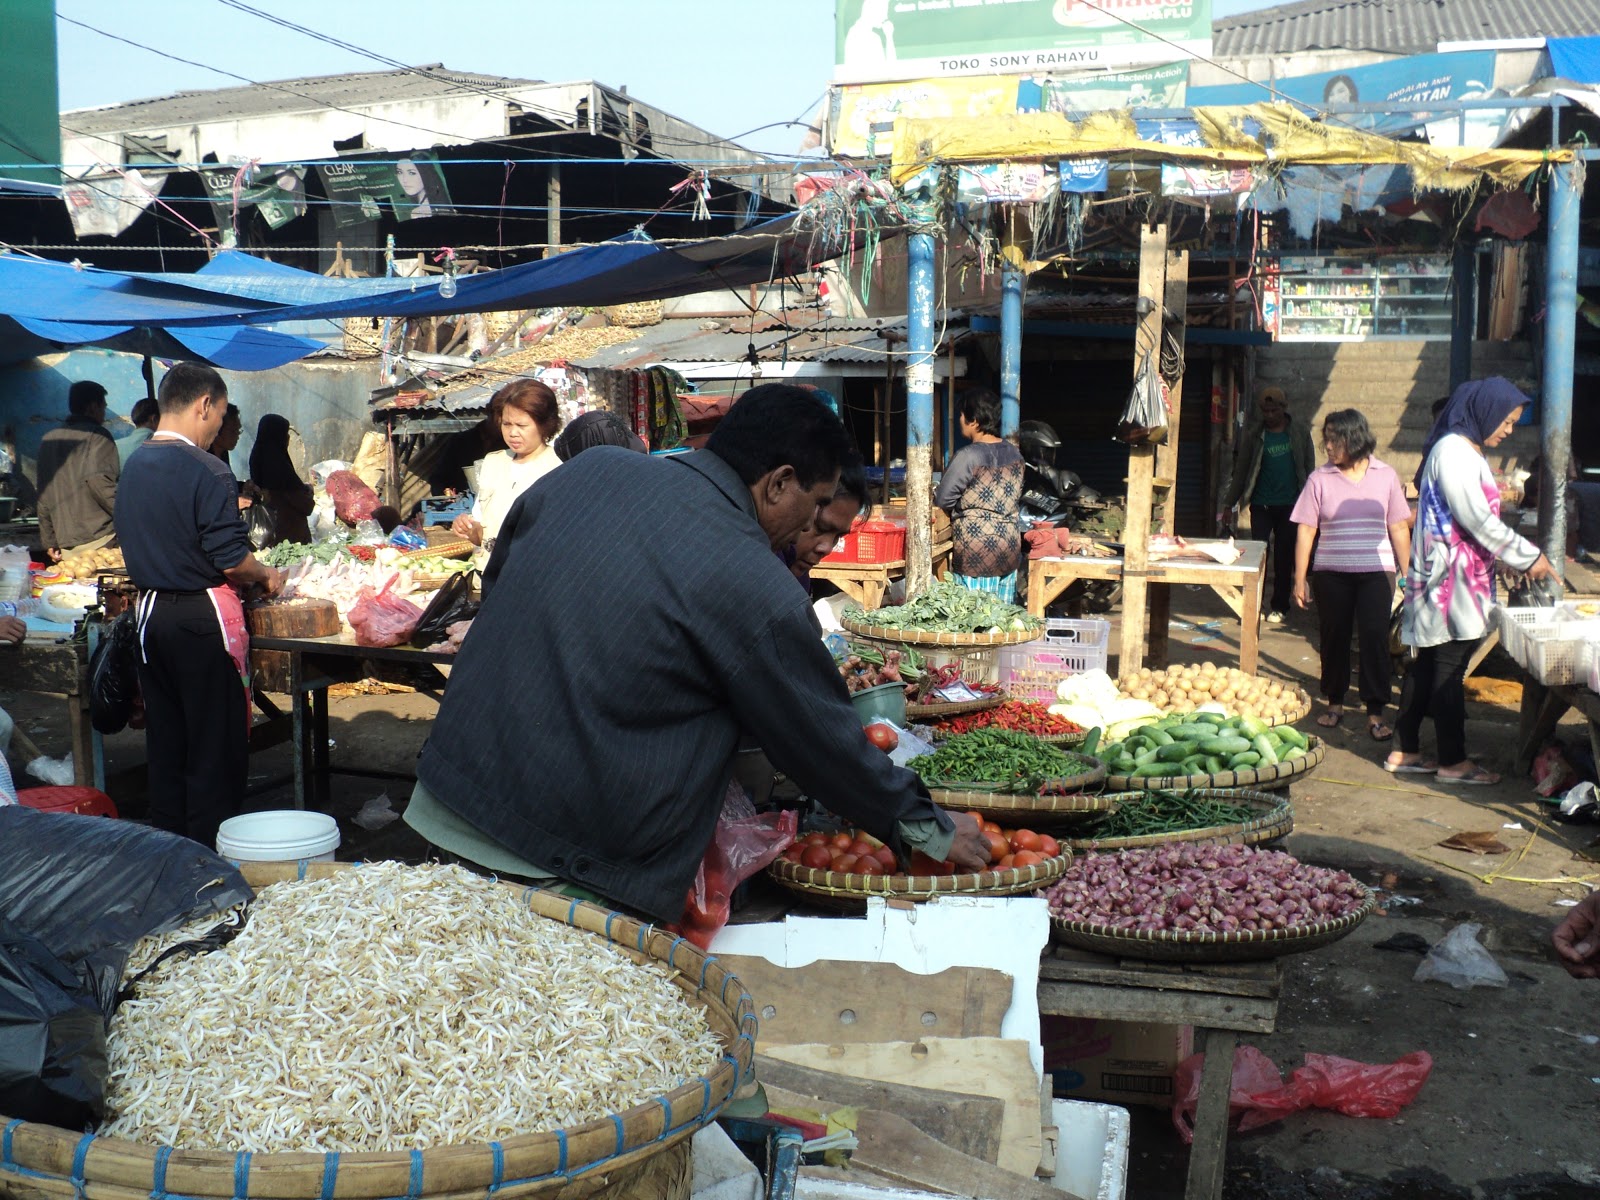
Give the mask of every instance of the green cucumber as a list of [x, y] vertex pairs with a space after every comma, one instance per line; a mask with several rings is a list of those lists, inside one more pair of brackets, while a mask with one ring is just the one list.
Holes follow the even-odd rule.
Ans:
[[1197, 754], [1184, 759], [1180, 766], [1179, 774], [1185, 777], [1207, 774], [1209, 773], [1205, 757]]
[[1216, 736], [1203, 741], [1201, 748], [1205, 753], [1223, 756], [1232, 756], [1252, 749], [1252, 742], [1248, 739], [1242, 737], [1228, 736]]
[[1276, 764], [1279, 760], [1277, 755], [1268, 739], [1263, 735], [1254, 738], [1252, 742], [1253, 747], [1261, 756], [1261, 766], [1268, 766]]
[[1254, 717], [1240, 716], [1238, 727], [1245, 736], [1252, 738], [1262, 735], [1268, 731], [1266, 723]]
[[1079, 748], [1079, 752], [1085, 755], [1093, 755], [1098, 747], [1103, 731], [1101, 727], [1097, 726], [1089, 730]]
[[1132, 772], [1132, 777], [1139, 778], [1171, 777], [1172, 772], [1172, 764], [1157, 762], [1143, 764]]
[[1175, 763], [1182, 762], [1193, 753], [1193, 748], [1189, 743], [1181, 742], [1174, 742], [1173, 744], [1160, 747], [1156, 755], [1157, 760], [1168, 763]]
[[1206, 773], [1212, 775], [1220, 774], [1229, 769], [1227, 762], [1222, 758], [1216, 755], [1208, 755], [1206, 758]]
[[1155, 742], [1158, 746], [1164, 746], [1171, 745], [1175, 739], [1164, 729], [1157, 726], [1147, 726], [1142, 730], [1148, 738]]
[[1309, 744], [1306, 736], [1288, 724], [1276, 728], [1281, 742], [1290, 744], [1301, 750], [1307, 749]]
[[1174, 738], [1189, 742], [1195, 742], [1216, 736], [1216, 730], [1210, 725], [1203, 723], [1189, 723], [1172, 727], [1168, 730]]
[[1232, 756], [1227, 769], [1235, 771], [1254, 768], [1260, 764], [1261, 760], [1260, 754], [1252, 749]]

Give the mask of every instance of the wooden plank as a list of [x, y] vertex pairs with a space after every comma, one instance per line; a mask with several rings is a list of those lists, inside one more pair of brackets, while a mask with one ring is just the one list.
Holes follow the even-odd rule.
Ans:
[[[1144, 661], [1147, 637], [1147, 571], [1155, 470], [1155, 447], [1138, 444], [1129, 448], [1128, 487], [1123, 538], [1125, 549], [1120, 652], [1116, 673], [1123, 674], [1140, 669]], [[1137, 333], [1134, 369], [1137, 374], [1141, 351], [1159, 355], [1167, 244], [1166, 226], [1141, 229], [1139, 297], [1150, 309], [1141, 319]]]
[[944, 1039], [930, 1038], [917, 1042], [775, 1046], [768, 1049], [767, 1056], [821, 1071], [846, 1072], [855, 1077], [938, 1090], [999, 1098], [1005, 1103], [997, 1165], [1030, 1177], [1040, 1161], [1042, 1142], [1038, 1095], [1039, 1078], [1032, 1064], [1027, 1041], [993, 1038]]
[[964, 1154], [992, 1164], [998, 1156], [1004, 1109], [1003, 1100], [858, 1079], [842, 1074], [817, 1071], [757, 1055], [756, 1077], [765, 1090], [769, 1106], [775, 1109], [809, 1108], [824, 1112], [847, 1106], [876, 1108], [897, 1113], [927, 1135]]
[[1063, 1189], [1037, 1181], [1031, 1169], [1024, 1173], [1005, 1170], [960, 1153], [936, 1141], [899, 1116], [874, 1109], [865, 1109], [858, 1114], [857, 1135], [860, 1144], [851, 1158], [873, 1172], [912, 1186], [967, 1197], [1005, 1197], [1009, 1200], [1084, 1200]]
[[754, 999], [760, 1024], [757, 1049], [779, 1044], [816, 1043], [914, 1042], [926, 1036], [957, 1037], [1000, 1037], [1002, 1021], [1011, 1003], [1012, 979], [1002, 971], [985, 968], [954, 967], [932, 974], [916, 974], [892, 963], [820, 960], [798, 968], [781, 967], [758, 957], [718, 955], [719, 963], [735, 974]]
[[1274, 999], [1279, 996], [1281, 975], [1276, 971], [1244, 974], [1227, 973], [1225, 965], [1201, 973], [1182, 969], [1149, 970], [1163, 964], [1141, 964], [1137, 966], [1101, 965], [1047, 959], [1041, 961], [1040, 982], [1098, 984], [1108, 986], [1159, 990], [1168, 989], [1211, 993], [1217, 995]]
[[1199, 1049], [1205, 1054], [1184, 1200], [1220, 1200], [1227, 1145], [1230, 1089], [1236, 1036], [1232, 1033], [1214, 1029], [1196, 1030], [1200, 1043]]
[[[1184, 365], [1189, 267], [1189, 256], [1186, 250], [1166, 253], [1164, 299], [1165, 309], [1177, 318], [1171, 324], [1180, 355], [1179, 377], [1171, 384], [1170, 399], [1172, 411], [1168, 437], [1157, 449], [1155, 468], [1158, 477], [1175, 481], [1178, 477], [1178, 452], [1180, 437]], [[1176, 501], [1176, 483], [1162, 497], [1159, 527], [1163, 534], [1174, 534]]]
[[1176, 1025], [1207, 1025], [1253, 1033], [1270, 1033], [1275, 1030], [1278, 1000], [1221, 995], [1183, 990], [1128, 989], [1104, 985], [1069, 983], [1040, 983], [1038, 995], [1041, 1013], [1137, 1023]]

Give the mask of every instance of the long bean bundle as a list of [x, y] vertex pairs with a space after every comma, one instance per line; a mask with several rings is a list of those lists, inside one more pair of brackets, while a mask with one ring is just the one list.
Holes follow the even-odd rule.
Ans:
[[991, 785], [1002, 791], [1018, 793], [1038, 791], [1047, 781], [1081, 774], [1091, 767], [1091, 761], [1043, 742], [1033, 735], [1010, 730], [987, 728], [952, 737], [940, 744], [933, 754], [911, 759], [907, 765], [932, 787], [971, 783]]
[[1116, 810], [1098, 819], [1091, 828], [1090, 835], [1096, 839], [1140, 837], [1246, 823], [1260, 815], [1257, 809], [1206, 795], [1203, 791], [1189, 790], [1182, 792], [1155, 790], [1120, 802]]

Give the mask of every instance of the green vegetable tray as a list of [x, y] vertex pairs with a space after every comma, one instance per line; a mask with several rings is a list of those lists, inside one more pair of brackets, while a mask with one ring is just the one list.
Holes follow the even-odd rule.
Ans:
[[841, 624], [850, 633], [871, 639], [917, 645], [981, 647], [1018, 644], [1035, 640], [1044, 635], [1043, 623], [1036, 629], [1010, 631], [997, 634], [906, 629], [872, 625], [847, 615], [841, 618]]
[[1051, 938], [1059, 944], [1124, 958], [1193, 963], [1216, 963], [1268, 959], [1319, 948], [1339, 940], [1356, 928], [1376, 907], [1376, 897], [1368, 890], [1362, 906], [1353, 914], [1297, 929], [1249, 930], [1228, 933], [1126, 930], [1051, 916]]
[[767, 869], [774, 882], [820, 905], [844, 911], [861, 911], [871, 895], [922, 902], [945, 896], [1004, 896], [1034, 893], [1060, 877], [1071, 864], [1071, 854], [1066, 852], [1032, 866], [957, 875], [862, 875], [805, 867], [779, 857]]
[[[1077, 851], [1110, 851], [1147, 847], [1181, 842], [1216, 845], [1234, 844], [1255, 845], [1286, 836], [1293, 828], [1293, 812], [1289, 801], [1281, 796], [1261, 792], [1197, 789], [1193, 798], [1220, 801], [1257, 810], [1257, 816], [1241, 823], [1203, 827], [1146, 835], [1103, 838], [1070, 838], [1064, 844]], [[1122, 802], [1146, 795], [1146, 791], [1103, 793], [1112, 811]]]
[[1326, 745], [1319, 737], [1309, 735], [1306, 754], [1290, 762], [1282, 762], [1263, 768], [1181, 777], [1136, 777], [1125, 775], [1108, 775], [1105, 786], [1113, 792], [1152, 790], [1279, 788], [1308, 773], [1322, 762], [1326, 754]]

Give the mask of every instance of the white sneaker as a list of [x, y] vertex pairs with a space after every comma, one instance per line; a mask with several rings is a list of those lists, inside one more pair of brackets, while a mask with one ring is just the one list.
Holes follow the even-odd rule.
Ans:
[[1268, 612], [1265, 618], [1266, 622], [1270, 624], [1281, 624], [1285, 622], [1287, 616], [1284, 612], [1277, 610], [1273, 610]]

